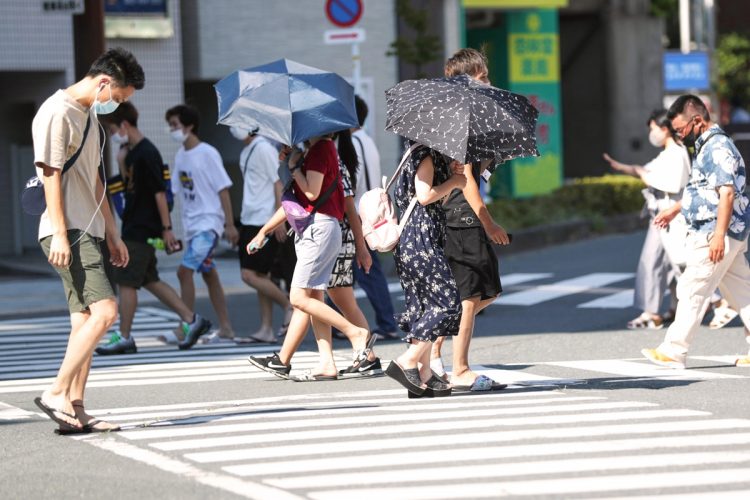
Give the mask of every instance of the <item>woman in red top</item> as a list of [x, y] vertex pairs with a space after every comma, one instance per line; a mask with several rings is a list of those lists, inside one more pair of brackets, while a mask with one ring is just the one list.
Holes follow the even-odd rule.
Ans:
[[[290, 288], [290, 301], [293, 307], [310, 316], [317, 342], [330, 344], [330, 326], [336, 327], [361, 348], [358, 360], [365, 361], [370, 349], [366, 346], [369, 335], [368, 330], [354, 325], [324, 302], [324, 294], [342, 242], [340, 223], [344, 215], [344, 195], [339, 173], [339, 161], [336, 147], [330, 136], [312, 138], [307, 142], [304, 157], [298, 152], [293, 152], [289, 159], [289, 167], [294, 183], [294, 192], [301, 206], [312, 212], [315, 200], [335, 182], [337, 186], [328, 198], [317, 207], [313, 220], [303, 232], [295, 237], [297, 260]], [[291, 370], [290, 360], [282, 361], [277, 354], [263, 358], [250, 357], [250, 361], [260, 368], [286, 378]], [[283, 208], [279, 208], [272, 218], [267, 222], [247, 247], [248, 254], [256, 251], [275, 227], [287, 220]], [[324, 375], [328, 359], [321, 356], [321, 365], [310, 373], [317, 380], [335, 379], [337, 375]]]

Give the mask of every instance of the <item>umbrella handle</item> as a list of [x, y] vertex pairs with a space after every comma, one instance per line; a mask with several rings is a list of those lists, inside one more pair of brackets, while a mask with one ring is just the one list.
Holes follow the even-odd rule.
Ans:
[[393, 183], [396, 179], [405, 165], [406, 161], [410, 156], [413, 151], [422, 146], [422, 144], [415, 142], [404, 154], [399, 165], [390, 180], [390, 181], [385, 184], [384, 190], [387, 192], [390, 188]]

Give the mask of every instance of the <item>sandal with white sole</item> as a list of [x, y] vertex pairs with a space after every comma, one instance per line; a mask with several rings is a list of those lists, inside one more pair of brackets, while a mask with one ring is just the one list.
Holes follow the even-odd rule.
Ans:
[[709, 328], [713, 330], [719, 329], [725, 326], [733, 320], [738, 315], [737, 311], [730, 307], [728, 302], [724, 299], [712, 305], [713, 313], [713, 317], [709, 324]]
[[632, 330], [639, 329], [651, 329], [655, 330], [663, 328], [664, 322], [662, 318], [658, 316], [652, 316], [651, 314], [645, 312], [640, 315], [627, 323], [627, 328]]

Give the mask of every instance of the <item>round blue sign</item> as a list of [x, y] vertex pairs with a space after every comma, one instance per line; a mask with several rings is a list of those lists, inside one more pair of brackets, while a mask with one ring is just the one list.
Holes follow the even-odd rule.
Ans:
[[325, 9], [328, 19], [334, 24], [340, 27], [348, 27], [357, 23], [361, 17], [363, 12], [363, 6], [361, 0], [327, 0]]

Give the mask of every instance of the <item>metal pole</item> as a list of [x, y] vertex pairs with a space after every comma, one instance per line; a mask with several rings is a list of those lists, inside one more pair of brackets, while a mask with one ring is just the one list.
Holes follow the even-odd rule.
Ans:
[[680, 42], [680, 46], [681, 52], [686, 54], [690, 52], [690, 40], [691, 36], [690, 17], [690, 0], [680, 0], [679, 7]]
[[352, 77], [355, 94], [361, 95], [361, 60], [360, 56], [359, 43], [352, 43], [352, 48], [353, 77]]

